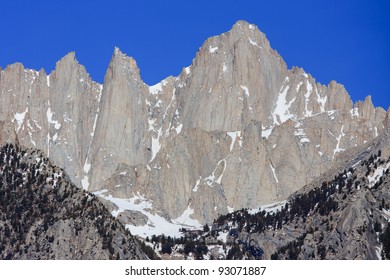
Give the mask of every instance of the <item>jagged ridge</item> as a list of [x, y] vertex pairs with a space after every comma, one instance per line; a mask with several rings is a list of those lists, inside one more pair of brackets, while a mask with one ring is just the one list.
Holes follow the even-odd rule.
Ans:
[[57, 63], [56, 70], [49, 74], [26, 69], [20, 64], [11, 65], [0, 72], [0, 90], [2, 100], [0, 118], [6, 127], [13, 126], [19, 143], [27, 147], [35, 147], [44, 151], [56, 165], [63, 167], [78, 187], [94, 191], [106, 189], [115, 197], [125, 199], [133, 198], [140, 194], [152, 202], [152, 208], [169, 221], [187, 214], [201, 223], [210, 222], [220, 214], [247, 207], [253, 208], [276, 201], [282, 200], [334, 166], [344, 151], [360, 147], [384, 132], [385, 111], [381, 108], [374, 108], [369, 98], [354, 105], [344, 87], [332, 81], [328, 86], [317, 84], [313, 78], [298, 67], [288, 70], [282, 58], [271, 47], [265, 35], [255, 26], [239, 20], [229, 32], [208, 39], [199, 50], [192, 64], [177, 77], [169, 77], [157, 85], [149, 86], [142, 81], [135, 61], [116, 48], [106, 74], [104, 85], [93, 82], [84, 68], [77, 61], [71, 52]]

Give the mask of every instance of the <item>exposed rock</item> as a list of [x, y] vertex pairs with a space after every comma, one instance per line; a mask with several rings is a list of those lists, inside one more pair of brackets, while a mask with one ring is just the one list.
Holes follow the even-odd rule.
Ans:
[[0, 121], [0, 145], [3, 145], [7, 143], [18, 143], [18, 140], [17, 135], [14, 129], [14, 124], [10, 122], [6, 121]]
[[140, 244], [125, 228], [120, 222], [113, 217], [96, 197], [74, 186], [62, 169], [52, 166], [49, 161], [35, 150], [22, 150], [17, 146], [7, 144], [0, 147], [0, 259], [146, 259], [147, 255], [141, 248]]
[[[255, 26], [239, 20], [230, 31], [206, 40], [189, 67], [185, 68], [178, 77], [169, 77], [154, 86], [148, 86], [142, 80], [135, 60], [115, 48], [103, 85], [93, 82], [82, 65], [77, 62], [74, 53], [70, 53], [58, 62], [54, 71], [48, 75], [44, 72], [26, 69], [19, 62], [0, 71], [0, 121], [12, 122], [20, 144], [27, 147], [35, 147], [45, 152], [55, 164], [65, 169], [71, 180], [79, 187], [90, 191], [109, 190], [114, 197], [131, 198], [139, 193], [153, 202], [153, 209], [169, 220], [180, 216], [188, 209], [194, 209], [192, 217], [203, 223], [210, 222], [221, 214], [234, 210], [266, 204], [282, 200], [328, 170], [332, 169], [353, 149], [358, 149], [384, 133], [386, 113], [382, 108], [374, 108], [370, 98], [354, 104], [343, 86], [333, 81], [327, 86], [317, 83], [313, 77], [297, 66], [289, 70], [278, 53], [272, 49], [265, 35]], [[6, 136], [3, 141], [11, 141], [16, 138]]]
[[[183, 232], [184, 238], [174, 240], [169, 243], [172, 248], [171, 255], [180, 256], [184, 258], [207, 259], [297, 259], [309, 260], [313, 259], [354, 260], [363, 259], [367, 260], [390, 259], [390, 172], [390, 157], [384, 157], [383, 150], [389, 144], [383, 141], [383, 137], [379, 137], [351, 157], [345, 162], [339, 164], [338, 168], [327, 171], [326, 176], [319, 178], [290, 196], [287, 200], [257, 209], [243, 209], [219, 216], [215, 222], [201, 230]], [[151, 245], [164, 244], [164, 240], [161, 236], [152, 239]]]

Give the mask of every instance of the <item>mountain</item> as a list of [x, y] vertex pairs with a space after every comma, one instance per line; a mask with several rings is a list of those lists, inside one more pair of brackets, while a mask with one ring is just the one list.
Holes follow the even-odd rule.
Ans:
[[185, 226], [198, 228], [207, 223], [211, 223], [220, 216], [244, 208], [256, 209], [260, 206], [282, 201], [331, 170], [337, 169], [353, 151], [363, 152], [366, 145], [385, 133], [387, 111], [372, 104], [370, 97], [354, 104], [343, 86], [333, 81], [326, 86], [317, 83], [313, 77], [300, 68], [288, 69], [282, 58], [270, 45], [265, 35], [256, 26], [240, 20], [226, 33], [207, 39], [198, 51], [191, 65], [183, 69], [178, 77], [169, 77], [152, 87], [143, 82], [135, 60], [115, 48], [102, 85], [93, 81], [83, 66], [78, 63], [73, 52], [58, 61], [55, 70], [48, 75], [44, 70], [37, 71], [24, 68], [22, 64], [16, 63], [0, 71], [0, 120], [3, 133], [2, 141], [16, 141], [22, 146], [41, 150], [55, 165], [64, 169], [73, 183], [81, 189], [87, 190], [106, 200], [107, 207], [133, 232], [145, 236], [162, 231], [178, 233], [178, 228]]
[[82, 190], [73, 185], [64, 171], [52, 165], [49, 160], [38, 151], [21, 149], [18, 145], [4, 144], [0, 150], [0, 259], [147, 259], [148, 255], [144, 251], [145, 246], [133, 237], [119, 221], [115, 219], [97, 197]]
[[284, 201], [254, 209], [241, 209], [228, 214], [219, 216], [212, 224], [206, 226], [201, 230], [184, 231], [180, 238], [167, 238], [163, 236], [153, 236], [147, 240], [164, 259], [298, 259], [309, 260], [314, 259], [359, 260], [390, 259], [390, 157], [389, 138], [390, 126], [387, 124], [387, 131], [376, 139], [366, 144], [363, 150], [351, 152], [348, 158], [336, 168], [328, 171], [308, 185], [293, 194]]

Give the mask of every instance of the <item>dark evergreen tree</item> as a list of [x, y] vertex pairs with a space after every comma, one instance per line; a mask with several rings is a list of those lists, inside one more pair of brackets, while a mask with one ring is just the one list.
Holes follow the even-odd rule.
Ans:
[[169, 256], [172, 252], [172, 249], [171, 244], [170, 244], [167, 242], [163, 243], [162, 242], [162, 246], [161, 253], [164, 254], [169, 254]]

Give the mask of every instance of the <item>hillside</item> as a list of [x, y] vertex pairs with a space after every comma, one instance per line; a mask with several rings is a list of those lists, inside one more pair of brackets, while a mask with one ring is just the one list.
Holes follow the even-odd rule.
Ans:
[[0, 148], [0, 259], [144, 259], [148, 257], [141, 248], [141, 243], [137, 241], [123, 225], [113, 217], [99, 200], [93, 195], [77, 188], [69, 180], [64, 170], [56, 167], [38, 151], [22, 149], [11, 144], [6, 144]]

